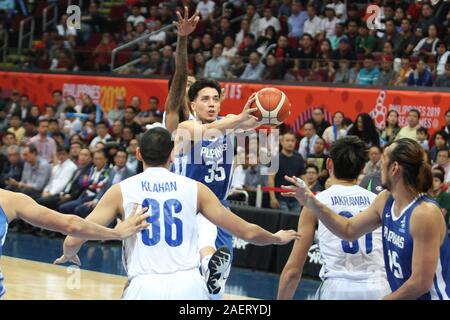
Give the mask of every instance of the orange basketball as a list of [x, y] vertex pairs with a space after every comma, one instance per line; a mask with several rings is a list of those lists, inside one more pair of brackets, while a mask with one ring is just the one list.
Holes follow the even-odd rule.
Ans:
[[279, 125], [285, 121], [290, 115], [291, 111], [291, 105], [285, 93], [278, 89], [274, 88], [265, 88], [258, 91], [256, 95], [256, 99], [250, 107], [259, 109], [252, 114], [257, 117], [261, 125]]

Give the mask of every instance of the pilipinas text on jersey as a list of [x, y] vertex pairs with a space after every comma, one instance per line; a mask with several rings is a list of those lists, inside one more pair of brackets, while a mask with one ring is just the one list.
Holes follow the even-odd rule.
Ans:
[[[412, 272], [412, 260], [413, 256], [414, 242], [410, 232], [410, 221], [414, 209], [424, 201], [435, 203], [433, 200], [425, 195], [421, 195], [410, 203], [400, 214], [398, 217], [394, 215], [393, 207], [395, 202], [391, 194], [386, 203], [382, 215], [382, 222], [383, 250], [387, 276], [392, 292], [401, 287], [411, 276]], [[450, 296], [450, 246], [448, 234], [441, 246], [439, 258], [433, 281], [431, 290], [418, 298], [422, 300], [441, 299], [448, 300]]]
[[224, 135], [215, 139], [206, 140], [206, 139], [196, 142], [191, 142], [189, 150], [176, 156], [174, 163], [174, 170], [177, 174], [191, 178], [204, 184], [210, 188], [220, 200], [225, 200], [228, 195], [229, 188], [231, 182], [234, 158], [234, 135]]

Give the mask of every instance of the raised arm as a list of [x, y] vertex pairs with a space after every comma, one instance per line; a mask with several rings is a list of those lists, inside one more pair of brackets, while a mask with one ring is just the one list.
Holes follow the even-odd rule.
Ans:
[[254, 224], [249, 223], [225, 208], [211, 190], [207, 187], [200, 183], [197, 183], [198, 187], [198, 211], [214, 224], [221, 227], [240, 238], [253, 244], [263, 246], [273, 244], [285, 244], [295, 239], [299, 239], [298, 233], [293, 230], [286, 231], [282, 230], [274, 234]]
[[301, 212], [297, 230], [301, 237], [298, 241], [295, 242], [288, 260], [281, 274], [278, 289], [277, 299], [282, 300], [292, 299], [300, 281], [308, 252], [313, 242], [315, 231], [317, 227], [317, 219], [312, 212], [308, 208], [304, 208]]
[[[424, 294], [430, 291], [433, 285], [433, 281], [437, 267], [440, 253], [440, 249], [446, 233], [445, 222], [438, 207], [432, 204], [427, 203], [423, 203], [415, 209], [411, 217], [410, 224], [410, 231], [413, 241], [412, 272], [408, 280], [398, 289], [384, 298], [385, 300], [400, 299], [406, 299], [411, 300], [419, 298]], [[401, 273], [401, 269], [396, 271]]]
[[181, 109], [186, 107], [185, 94], [187, 82], [188, 72], [187, 36], [194, 31], [199, 20], [198, 11], [190, 18], [188, 18], [189, 11], [187, 7], [185, 7], [184, 19], [179, 12], [177, 12], [178, 22], [174, 22], [178, 31], [175, 64], [175, 71], [165, 104], [165, 113], [166, 111], [165, 126], [169, 132], [173, 132], [177, 127], [180, 120], [179, 115]]
[[370, 232], [378, 228], [381, 224], [381, 213], [383, 208], [389, 194], [386, 190], [380, 193], [371, 205], [371, 206], [358, 215], [348, 219], [337, 214], [318, 200], [315, 197], [305, 184], [302, 186], [298, 181], [296, 177], [288, 177], [284, 177], [290, 182], [295, 185], [295, 187], [287, 186], [282, 186], [285, 188], [292, 188], [294, 192], [283, 194], [284, 196], [295, 197], [299, 202], [303, 206], [310, 209], [321, 222], [334, 234], [344, 240], [353, 241]]

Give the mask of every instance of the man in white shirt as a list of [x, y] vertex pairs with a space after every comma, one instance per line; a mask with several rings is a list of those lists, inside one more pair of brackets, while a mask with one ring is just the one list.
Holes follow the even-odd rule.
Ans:
[[53, 167], [51, 176], [49, 181], [45, 187], [42, 193], [42, 197], [52, 196], [57, 195], [62, 192], [71, 179], [73, 175], [78, 168], [76, 164], [72, 162], [69, 158], [69, 149], [62, 146], [58, 146], [57, 151], [57, 156], [59, 163]]
[[304, 32], [309, 34], [314, 37], [319, 34], [322, 30], [322, 20], [321, 18], [316, 16], [316, 12], [314, 6], [310, 4], [307, 7], [307, 9], [308, 19], [305, 21], [303, 30]]
[[196, 10], [199, 12], [202, 19], [203, 20], [205, 20], [212, 19], [213, 15], [212, 17], [215, 8], [215, 4], [213, 1], [209, 0], [201, 0], [203, 1], [199, 1]]
[[108, 133], [108, 125], [106, 121], [99, 121], [96, 126], [97, 137], [94, 138], [91, 142], [89, 146], [90, 150], [93, 151], [95, 150], [95, 147], [98, 142], [101, 142], [106, 143], [108, 139], [112, 138], [111, 137]]
[[250, 26], [250, 32], [256, 36], [254, 37], [258, 37], [259, 35], [258, 33], [260, 16], [259, 15], [256, 11], [256, 6], [250, 3], [247, 7], [246, 11], [246, 15], [244, 19], [248, 19]]
[[332, 0], [332, 3], [326, 6], [330, 6], [333, 7], [337, 18], [338, 18], [341, 23], [345, 23], [347, 19], [347, 10], [345, 4], [340, 0]]
[[304, 125], [304, 137], [300, 142], [299, 148], [298, 151], [305, 160], [306, 160], [308, 155], [314, 153], [314, 146], [316, 141], [319, 137], [316, 133], [316, 128], [314, 122], [310, 120], [311, 121], [307, 121]]
[[265, 33], [266, 28], [270, 26], [274, 27], [275, 31], [279, 32], [281, 28], [279, 20], [275, 17], [273, 15], [272, 10], [269, 6], [264, 9], [264, 17], [260, 18], [258, 28], [258, 34], [260, 35]]
[[138, 23], [143, 22], [145, 23], [145, 18], [140, 14], [140, 10], [139, 6], [136, 5], [132, 7], [132, 15], [128, 16], [127, 21], [128, 22], [130, 22], [134, 24], [134, 26], [137, 26]]
[[325, 11], [325, 17], [322, 21], [321, 26], [322, 31], [324, 32], [325, 38], [329, 38], [335, 34], [336, 25], [339, 23], [339, 19], [336, 18], [334, 8], [329, 5], [327, 5]]

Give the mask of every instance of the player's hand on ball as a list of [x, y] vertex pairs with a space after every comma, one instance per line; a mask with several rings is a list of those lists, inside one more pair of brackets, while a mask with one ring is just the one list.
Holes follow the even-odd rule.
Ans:
[[75, 255], [71, 257], [67, 257], [63, 254], [62, 256], [54, 261], [53, 264], [63, 264], [68, 262], [73, 263], [79, 266], [81, 266], [81, 263], [79, 258], [78, 255]]
[[293, 230], [281, 230], [277, 232], [276, 231], [275, 235], [278, 239], [279, 240], [276, 244], [282, 245], [290, 242], [293, 240], [299, 240], [301, 237], [299, 233], [297, 231]]
[[241, 123], [239, 127], [240, 128], [244, 130], [255, 129], [258, 125], [258, 119], [252, 114], [258, 109], [256, 108], [251, 108], [252, 103], [256, 100], [256, 93], [253, 93], [249, 98], [246, 103], [246, 104], [243, 109], [243, 110], [239, 116], [241, 117]]
[[138, 205], [135, 203], [133, 210], [128, 218], [123, 221], [117, 219], [117, 224], [114, 229], [118, 232], [120, 240], [123, 240], [147, 228], [150, 225], [146, 221], [150, 214], [145, 213], [149, 208], [142, 208], [137, 212]]
[[295, 197], [300, 204], [301, 205], [311, 209], [314, 196], [304, 181], [296, 177], [285, 176], [285, 179], [293, 184], [289, 186], [282, 186], [282, 188], [292, 190], [288, 192], [281, 193], [282, 196], [287, 197]]

